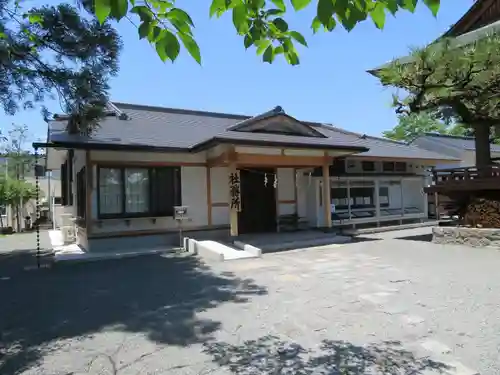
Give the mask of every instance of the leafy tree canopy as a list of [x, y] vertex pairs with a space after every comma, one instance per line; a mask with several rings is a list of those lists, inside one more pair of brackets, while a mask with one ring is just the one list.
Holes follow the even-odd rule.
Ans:
[[[418, 3], [424, 3], [436, 16], [441, 0], [294, 0], [212, 0], [207, 12], [210, 17], [219, 17], [226, 13], [231, 13], [233, 23], [237, 33], [242, 37], [245, 48], [255, 47], [257, 53], [262, 55], [263, 61], [272, 63], [277, 56], [282, 55], [290, 65], [299, 65], [299, 57], [294, 42], [307, 46], [307, 42], [301, 33], [292, 29], [286, 20], [287, 13], [291, 11], [300, 11], [309, 6], [316, 6], [316, 14], [311, 23], [311, 27], [315, 33], [320, 30], [333, 31], [339, 23], [348, 31], [369, 17], [380, 30], [384, 27], [387, 13], [394, 15], [400, 10], [414, 12]], [[177, 6], [178, 1], [172, 0], [95, 0], [92, 9], [101, 23], [110, 18], [118, 20], [125, 19], [130, 20], [129, 16], [136, 15], [141, 19], [138, 28], [139, 37], [146, 39], [155, 46], [159, 56], [164, 61], [169, 60], [174, 61], [180, 52], [181, 44], [196, 61], [201, 64], [201, 54], [193, 35], [194, 21], [184, 10]]]
[[426, 112], [418, 113], [404, 114], [398, 115], [398, 124], [391, 130], [383, 132], [383, 137], [401, 141], [410, 142], [425, 133], [435, 133], [462, 136], [470, 136], [471, 134], [470, 130], [465, 126], [461, 124], [447, 123], [436, 118], [432, 113]]
[[121, 45], [118, 35], [108, 22], [99, 22], [92, 14], [66, 4], [37, 7], [26, 9], [16, 0], [0, 0], [0, 104], [7, 114], [15, 114], [20, 108], [30, 108], [47, 98], [59, 97], [63, 112], [71, 114], [70, 126], [73, 131], [85, 130], [80, 128], [81, 124], [90, 123], [99, 116], [105, 102], [107, 102], [108, 78], [118, 72], [118, 56]]

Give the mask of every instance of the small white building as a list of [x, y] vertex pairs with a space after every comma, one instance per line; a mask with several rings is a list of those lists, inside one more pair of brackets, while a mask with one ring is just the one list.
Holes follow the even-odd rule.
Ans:
[[397, 142], [353, 133], [325, 124], [302, 122], [286, 114], [280, 107], [254, 117], [118, 103], [109, 103], [109, 113], [90, 136], [67, 134], [64, 116], [50, 122], [48, 143], [34, 145], [47, 148], [47, 169], [61, 169], [61, 187], [63, 202], [76, 220], [78, 244], [89, 251], [113, 251], [118, 248], [143, 249], [178, 243], [178, 224], [174, 218], [174, 206], [187, 206], [187, 219], [182, 224], [184, 233], [195, 238], [233, 238], [242, 234], [284, 231], [283, 223], [299, 218], [310, 228], [336, 229], [344, 225], [362, 225], [425, 219], [428, 199], [423, 193], [427, 169], [438, 164], [455, 163], [456, 159]]

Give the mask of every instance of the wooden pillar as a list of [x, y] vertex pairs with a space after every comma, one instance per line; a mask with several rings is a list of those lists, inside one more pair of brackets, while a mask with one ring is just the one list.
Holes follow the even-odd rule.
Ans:
[[329, 167], [329, 163], [326, 159], [322, 167], [323, 173], [323, 180], [322, 184], [323, 188], [323, 197], [324, 219], [324, 223], [327, 228], [332, 228], [331, 205], [331, 197], [330, 180]]
[[85, 150], [85, 180], [86, 184], [85, 191], [86, 195], [85, 200], [86, 198], [85, 217], [85, 223], [87, 235], [91, 234], [92, 230], [92, 208], [93, 186], [94, 188], [93, 179], [93, 166], [91, 162], [91, 155], [89, 150]]
[[[230, 229], [230, 233], [231, 237], [235, 237], [238, 236], [238, 211], [236, 208], [232, 207], [231, 200], [231, 192], [229, 192], [228, 203], [229, 201], [229, 213]], [[232, 173], [236, 173], [237, 171], [236, 164], [233, 162], [228, 165], [228, 186], [230, 186], [230, 177]]]
[[439, 203], [439, 196], [437, 192], [435, 193], [434, 194], [434, 198], [435, 212], [436, 220], [438, 221], [440, 220]]
[[212, 205], [211, 184], [211, 167], [207, 165], [206, 170], [206, 190], [207, 198], [206, 196], [207, 210], [207, 223], [209, 226], [212, 225]]
[[380, 208], [379, 185], [380, 184], [378, 179], [375, 180], [374, 191], [374, 202], [376, 210], [377, 227], [381, 226], [380, 225]]

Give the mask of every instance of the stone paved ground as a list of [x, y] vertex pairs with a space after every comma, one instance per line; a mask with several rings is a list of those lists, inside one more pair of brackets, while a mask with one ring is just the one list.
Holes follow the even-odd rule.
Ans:
[[[0, 237], [0, 278], [4, 278], [24, 270], [24, 269], [37, 267], [37, 258], [36, 256], [37, 250], [36, 232], [22, 233]], [[47, 230], [40, 230], [40, 264], [43, 266], [49, 263], [49, 259], [46, 255], [48, 250], [51, 248]]]
[[[22, 374], [73, 375], [93, 374], [145, 375], [150, 374], [391, 374], [432, 374], [445, 373], [467, 375], [479, 372], [483, 375], [500, 374], [500, 276], [500, 252], [456, 246], [435, 245], [423, 241], [428, 229], [372, 235], [381, 239], [339, 246], [271, 254], [261, 258], [205, 265], [190, 256], [162, 257], [156, 256], [64, 266], [20, 274], [0, 282], [0, 333], [0, 371], [1, 375]], [[401, 240], [394, 237], [417, 235], [411, 240]]]

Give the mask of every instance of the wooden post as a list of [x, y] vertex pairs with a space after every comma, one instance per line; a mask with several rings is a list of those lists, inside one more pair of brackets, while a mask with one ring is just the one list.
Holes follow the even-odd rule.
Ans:
[[[235, 237], [238, 236], [238, 209], [233, 207], [231, 203], [231, 192], [229, 192], [229, 205], [230, 233], [231, 237]], [[236, 165], [234, 162], [229, 164], [228, 169], [228, 180], [227, 182], [230, 187], [231, 185], [230, 181], [231, 175], [232, 173], [236, 173], [237, 171]]]
[[434, 198], [435, 212], [436, 220], [438, 221], [440, 220], [439, 205], [438, 192], [434, 193]]
[[92, 208], [93, 186], [94, 188], [93, 179], [93, 166], [91, 162], [91, 155], [89, 150], [86, 150], [85, 155], [85, 179], [86, 185], [85, 189], [86, 197], [85, 220], [86, 232], [87, 238], [91, 234], [92, 230]]
[[212, 198], [211, 193], [212, 195], [211, 188], [211, 167], [207, 165], [206, 170], [206, 192], [207, 196], [206, 200], [207, 206], [207, 223], [209, 226], [212, 225]]
[[323, 173], [323, 197], [324, 219], [324, 223], [327, 228], [332, 228], [331, 205], [331, 195], [330, 182], [329, 167], [329, 163], [326, 159], [322, 167]]
[[381, 226], [380, 225], [380, 199], [379, 195], [380, 183], [378, 179], [375, 180], [374, 191], [374, 202], [376, 210], [377, 227]]

